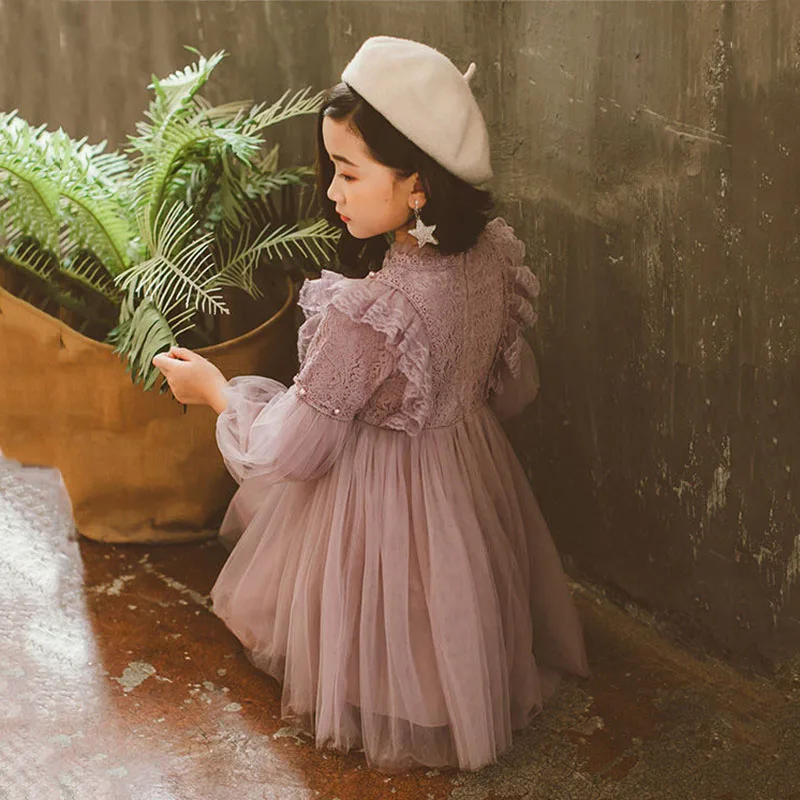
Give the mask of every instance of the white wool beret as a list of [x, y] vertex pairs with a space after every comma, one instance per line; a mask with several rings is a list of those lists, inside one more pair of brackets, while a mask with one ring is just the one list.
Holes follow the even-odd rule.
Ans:
[[470, 184], [478, 185], [492, 178], [488, 132], [481, 112], [469, 86], [475, 67], [474, 61], [463, 75], [444, 54], [429, 46], [412, 40], [381, 35], [367, 38], [342, 72], [341, 79], [359, 94], [396, 128], [441, 165]]

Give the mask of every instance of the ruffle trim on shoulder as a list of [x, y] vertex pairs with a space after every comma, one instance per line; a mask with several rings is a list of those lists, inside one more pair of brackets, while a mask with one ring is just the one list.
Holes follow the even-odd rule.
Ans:
[[303, 311], [306, 319], [320, 312], [325, 305], [331, 289], [342, 281], [349, 280], [344, 276], [331, 270], [323, 269], [318, 279], [304, 281], [298, 293], [298, 304]]
[[492, 242], [505, 262], [509, 265], [521, 265], [525, 259], [526, 246], [516, 235], [513, 228], [501, 217], [496, 217], [488, 222], [484, 229], [488, 239]]
[[299, 363], [303, 362], [309, 345], [317, 330], [321, 319], [321, 313], [327, 305], [331, 292], [343, 282], [347, 280], [346, 276], [327, 269], [322, 269], [320, 277], [316, 279], [303, 281], [298, 294], [298, 304], [304, 313], [305, 321], [298, 330], [297, 349]]
[[502, 372], [499, 361], [504, 362], [512, 378], [516, 379], [520, 378], [521, 362], [521, 350], [524, 344], [523, 331], [536, 323], [538, 315], [534, 308], [534, 303], [540, 292], [540, 283], [537, 276], [524, 263], [526, 248], [524, 243], [515, 235], [513, 228], [504, 221], [500, 216], [489, 222], [486, 227], [492, 241], [504, 262], [505, 293], [506, 299], [506, 317], [501, 341], [498, 350], [498, 356], [490, 378], [490, 390], [501, 394], [504, 390]]
[[361, 279], [348, 278], [324, 269], [321, 278], [305, 282], [301, 288], [298, 301], [308, 318], [298, 332], [298, 353], [301, 362], [327, 308], [334, 307], [355, 322], [364, 323], [386, 336], [386, 344], [395, 354], [397, 368], [407, 379], [400, 412], [384, 421], [383, 425], [415, 435], [421, 431], [431, 412], [430, 348], [427, 331], [421, 317], [402, 291], [369, 278]]

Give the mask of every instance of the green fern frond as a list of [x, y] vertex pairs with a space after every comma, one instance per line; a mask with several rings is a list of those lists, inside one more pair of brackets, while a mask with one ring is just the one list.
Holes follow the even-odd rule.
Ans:
[[190, 127], [186, 122], [175, 121], [165, 130], [161, 149], [154, 158], [153, 164], [145, 167], [148, 171], [146, 176], [134, 176], [134, 185], [140, 194], [135, 203], [137, 210], [147, 205], [152, 211], [162, 204], [167, 193], [169, 180], [192, 153], [209, 147], [229, 151], [246, 163], [258, 150], [260, 143], [259, 138], [224, 129]]
[[13, 231], [9, 239], [9, 243], [3, 252], [3, 258], [20, 269], [46, 282], [53, 281], [58, 271], [57, 262], [53, 253], [41, 247], [38, 241], [26, 236], [19, 230]]
[[232, 239], [220, 244], [218, 256], [220, 268], [215, 280], [216, 284], [220, 286], [228, 286], [241, 289], [254, 299], [259, 299], [264, 296], [254, 280], [254, 274], [260, 258], [260, 252], [249, 245], [249, 227], [245, 227], [238, 239]]
[[262, 139], [260, 137], [231, 128], [218, 127], [211, 129], [215, 135], [214, 140], [218, 141], [226, 146], [226, 151], [233, 155], [246, 165], [251, 166], [251, 159], [257, 154], [262, 143]]
[[[190, 322], [196, 310], [192, 309], [176, 310], [176, 305], [164, 313], [151, 301], [147, 299], [134, 306], [133, 292], [129, 292], [122, 302], [118, 324], [107, 334], [106, 341], [115, 346], [114, 352], [125, 358], [126, 371], [130, 373], [133, 384], [139, 381], [143, 382], [143, 390], [147, 391], [152, 389], [161, 372], [151, 363], [155, 355], [178, 343], [178, 336], [195, 326]], [[165, 380], [159, 390], [163, 395], [168, 389], [168, 385]]]
[[69, 205], [64, 210], [65, 223], [71, 230], [76, 246], [87, 248], [94, 252], [111, 275], [117, 275], [125, 271], [129, 265], [129, 246], [133, 233], [128, 219], [106, 199], [85, 191], [85, 187], [80, 184], [65, 181], [62, 192]]
[[338, 229], [330, 226], [324, 218], [303, 227], [288, 227], [280, 226], [275, 230], [266, 229], [261, 232], [252, 243], [245, 246], [246, 234], [241, 241], [225, 243], [221, 246], [219, 258], [219, 272], [213, 285], [237, 286], [252, 295], [252, 272], [262, 256], [271, 259], [278, 260], [285, 256], [301, 255], [311, 257], [317, 265], [328, 261], [341, 233]]
[[195, 49], [187, 46], [187, 49], [199, 56], [198, 62], [163, 79], [153, 76], [153, 82], [147, 87], [154, 89], [154, 97], [144, 115], [147, 121], [138, 121], [135, 126], [138, 136], [128, 136], [129, 146], [125, 151], [129, 153], [138, 153], [145, 159], [156, 157], [162, 148], [162, 141], [171, 126], [179, 122], [190, 122], [197, 109], [197, 92], [204, 86], [213, 70], [227, 54], [223, 51], [219, 51], [207, 59]]
[[36, 241], [30, 240], [8, 247], [3, 254], [3, 260], [26, 276], [33, 279], [38, 290], [59, 306], [74, 312], [88, 322], [93, 322], [104, 326], [109, 323], [110, 318], [101, 314], [83, 299], [59, 284], [58, 278], [61, 274], [54, 254], [42, 250]]
[[[278, 171], [280, 143], [278, 142], [270, 149], [259, 153], [255, 158], [253, 162], [253, 166], [255, 171], [262, 174], [267, 173], [272, 173]], [[312, 172], [316, 171], [312, 169]]]
[[0, 154], [0, 194], [4, 201], [0, 210], [3, 226], [16, 226], [41, 242], [46, 249], [56, 249], [58, 240], [59, 212], [58, 208], [59, 196], [58, 187], [46, 177], [18, 161], [16, 163]]
[[248, 171], [237, 169], [224, 169], [219, 181], [219, 189], [213, 200], [213, 208], [212, 219], [219, 224], [218, 233], [223, 237], [233, 237], [242, 225], [253, 221], [253, 216], [258, 206], [262, 206], [270, 194], [292, 186], [304, 188], [309, 180], [315, 173], [314, 169], [300, 166], [272, 172]]
[[234, 123], [246, 115], [252, 105], [252, 101], [248, 100], [233, 101], [215, 106], [198, 94], [194, 97], [195, 109], [194, 114], [188, 118], [189, 124], [196, 125], [206, 123]]
[[192, 48], [188, 48], [200, 56], [198, 62], [175, 72], [163, 79], [154, 78], [153, 83], [146, 88], [154, 89], [164, 104], [164, 111], [167, 116], [192, 99], [208, 80], [211, 73], [214, 69], [228, 54], [221, 50], [213, 54], [207, 59]]
[[148, 215], [139, 216], [140, 229], [151, 256], [114, 279], [120, 288], [150, 301], [159, 308], [169, 308], [179, 301], [184, 307], [196, 308], [210, 314], [229, 312], [213, 282], [216, 270], [211, 246], [214, 236], [210, 233], [192, 239], [191, 233], [197, 229], [196, 217], [178, 202], [165, 213], [165, 207], [161, 208], [152, 224]]
[[83, 287], [101, 295], [117, 307], [121, 304], [123, 295], [115, 286], [113, 280], [105, 268], [92, 254], [83, 251], [67, 260], [63, 261], [59, 272], [65, 275]]
[[268, 173], [253, 175], [247, 185], [249, 197], [255, 197], [271, 193], [289, 186], [303, 186], [316, 175], [314, 167], [297, 166]]
[[[161, 373], [151, 362], [155, 355], [178, 343], [173, 331], [173, 326], [179, 321], [191, 315], [188, 311], [171, 322], [149, 301], [145, 300], [132, 310], [128, 307], [128, 316], [119, 322], [106, 338], [107, 342], [115, 346], [113, 351], [124, 359], [126, 372], [130, 373], [132, 383], [143, 382], [145, 391], [152, 388]], [[162, 387], [162, 394], [168, 387], [165, 381]]]
[[247, 217], [247, 183], [251, 175], [237, 163], [232, 163], [230, 159], [222, 158], [220, 164], [220, 172], [217, 189], [212, 201], [216, 213], [212, 213], [212, 220], [217, 224], [221, 223], [224, 228], [237, 229]]
[[152, 184], [156, 168], [156, 164], [150, 161], [141, 160], [139, 166], [134, 173], [131, 178], [128, 185], [131, 198], [132, 208], [137, 208], [143, 205], [141, 198], [146, 198], [149, 193], [148, 187]]
[[[99, 148], [73, 148], [70, 143], [54, 137], [53, 146], [61, 148], [60, 192], [64, 199], [63, 218], [75, 243], [94, 252], [112, 275], [120, 274], [129, 264], [129, 243], [135, 232], [128, 211], [121, 202], [120, 183], [112, 176], [127, 173], [121, 166], [116, 154], [110, 152], [105, 159], [100, 158]], [[105, 166], [111, 167], [110, 174], [103, 171]]]
[[290, 90], [286, 91], [275, 103], [265, 108], [263, 103], [253, 107], [243, 127], [243, 132], [251, 136], [270, 126], [277, 124], [293, 117], [305, 114], [314, 114], [318, 112], [324, 97], [324, 91], [320, 91], [315, 95], [308, 97], [310, 89], [306, 88], [295, 93], [283, 108], [282, 105]]
[[59, 222], [59, 187], [53, 176], [44, 169], [46, 148], [32, 128], [16, 117], [16, 112], [0, 115], [0, 195], [4, 200], [0, 210], [0, 223], [5, 227], [17, 227], [26, 234], [38, 239], [45, 249], [56, 250]]
[[[128, 168], [124, 158], [116, 153], [101, 153], [107, 143], [91, 145], [84, 140], [74, 141], [61, 129], [51, 132], [32, 128], [18, 119], [12, 125], [7, 116], [0, 127], [0, 175], [11, 176], [8, 182], [3, 181], [3, 193], [8, 199], [2, 210], [5, 224], [14, 224], [39, 240], [45, 249], [56, 250], [65, 239], [94, 251], [111, 272], [120, 271], [128, 264], [129, 241], [133, 233], [120, 200], [120, 177], [127, 174]], [[68, 229], [69, 236], [64, 237], [64, 226]]]
[[99, 153], [94, 156], [89, 166], [88, 177], [104, 185], [110, 191], [118, 191], [121, 183], [129, 177], [131, 170], [130, 162], [125, 155], [116, 151], [105, 153]]

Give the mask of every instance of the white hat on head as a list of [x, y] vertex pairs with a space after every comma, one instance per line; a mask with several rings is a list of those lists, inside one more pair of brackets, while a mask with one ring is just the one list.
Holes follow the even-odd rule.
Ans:
[[381, 35], [367, 38], [342, 72], [341, 79], [359, 94], [396, 128], [446, 169], [470, 184], [478, 185], [492, 178], [488, 132], [482, 114], [468, 84], [475, 72], [475, 62], [471, 63], [463, 75], [444, 54], [429, 46], [412, 40]]

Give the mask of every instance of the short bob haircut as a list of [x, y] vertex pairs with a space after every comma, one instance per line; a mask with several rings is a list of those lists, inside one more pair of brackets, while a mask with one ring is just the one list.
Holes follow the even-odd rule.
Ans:
[[[355, 277], [363, 277], [371, 270], [378, 270], [391, 243], [384, 233], [363, 240], [352, 236], [336, 211], [336, 204], [328, 198], [327, 193], [335, 171], [326, 150], [322, 134], [323, 119], [327, 116], [338, 121], [347, 121], [365, 143], [367, 151], [374, 160], [394, 170], [400, 180], [418, 172], [426, 197], [426, 202], [420, 213], [423, 223], [437, 225], [434, 235], [440, 244], [434, 246], [443, 254], [452, 254], [466, 251], [475, 244], [487, 222], [494, 204], [490, 191], [479, 189], [451, 173], [394, 127], [391, 123], [349, 85], [342, 82], [324, 92], [322, 104], [318, 113], [316, 167], [317, 190], [324, 218], [333, 226], [343, 228], [337, 247], [337, 255], [346, 274]], [[409, 208], [409, 225], [415, 220], [413, 210]]]

